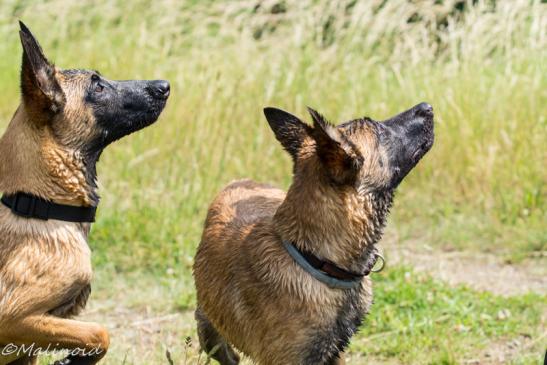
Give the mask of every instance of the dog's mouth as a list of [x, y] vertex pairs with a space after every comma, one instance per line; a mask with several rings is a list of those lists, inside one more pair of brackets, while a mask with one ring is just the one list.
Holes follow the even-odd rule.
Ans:
[[411, 160], [415, 164], [430, 150], [433, 144], [434, 140], [434, 127], [433, 114], [428, 115], [423, 123], [423, 140], [418, 146], [412, 154]]
[[433, 143], [432, 139], [428, 139], [420, 144], [416, 150], [413, 153], [411, 158], [414, 164], [415, 163], [416, 164], [431, 148], [433, 144]]
[[429, 115], [419, 121], [419, 123], [410, 124], [401, 134], [399, 141], [407, 145], [400, 148], [405, 152], [395, 153], [401, 149], [393, 148], [395, 152], [392, 158], [393, 164], [396, 168], [393, 175], [392, 186], [396, 187], [404, 178], [419, 162], [432, 147], [434, 142], [434, 137], [433, 116]]
[[106, 116], [100, 124], [101, 128], [101, 132], [97, 140], [93, 145], [92, 149], [101, 150], [110, 144], [126, 136], [143, 129], [157, 122], [167, 103], [167, 99], [161, 100], [148, 98], [150, 99], [139, 100], [127, 102], [123, 105], [122, 109], [117, 112]]
[[134, 117], [130, 119], [125, 131], [125, 135], [135, 132], [153, 124], [157, 122], [166, 105], [166, 100], [155, 100], [148, 108], [148, 109], [140, 112], [136, 112]]
[[160, 97], [159, 97], [148, 91], [138, 97], [128, 99], [124, 102], [122, 112], [127, 122], [125, 126], [127, 134], [134, 132], [155, 123], [159, 118], [165, 107], [169, 96], [169, 92], [168, 90]]

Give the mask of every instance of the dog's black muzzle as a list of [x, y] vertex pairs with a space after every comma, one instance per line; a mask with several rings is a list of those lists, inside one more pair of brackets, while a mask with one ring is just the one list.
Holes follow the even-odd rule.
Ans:
[[125, 136], [141, 129], [155, 122], [163, 111], [170, 94], [170, 83], [164, 80], [141, 80], [113, 81], [102, 79], [104, 89], [101, 94], [88, 99], [92, 106], [96, 120], [101, 132], [91, 149], [101, 150], [109, 144]]
[[379, 124], [380, 126], [380, 139], [388, 152], [390, 164], [393, 173], [392, 186], [397, 186], [402, 180], [419, 161], [432, 147], [434, 140], [434, 115], [432, 106], [430, 104], [423, 102], [400, 114]]
[[146, 87], [148, 92], [156, 99], [163, 100], [167, 100], [170, 94], [170, 85], [168, 81], [162, 80], [156, 80], [152, 81], [149, 81], [147, 87]]

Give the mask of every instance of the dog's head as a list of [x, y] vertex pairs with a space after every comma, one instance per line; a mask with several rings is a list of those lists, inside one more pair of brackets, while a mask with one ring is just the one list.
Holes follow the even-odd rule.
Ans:
[[170, 91], [169, 83], [163, 80], [145, 81], [115, 81], [106, 79], [99, 72], [88, 70], [64, 70], [56, 67], [48, 61], [36, 39], [24, 24], [20, 23], [20, 36], [23, 49], [23, 56], [21, 76], [21, 88], [23, 105], [29, 121], [37, 128], [48, 128], [58, 144], [96, 159], [106, 146], [120, 138], [145, 127], [156, 121], [166, 104]]
[[291, 155], [295, 163], [295, 175], [302, 173], [302, 168], [310, 168], [303, 162], [311, 160], [320, 162], [312, 166], [315, 175], [326, 176], [331, 183], [338, 186], [352, 186], [360, 193], [393, 191], [402, 180], [431, 148], [434, 140], [433, 125], [433, 109], [428, 103], [422, 103], [388, 120], [380, 122], [367, 118], [357, 119], [335, 126], [331, 124], [321, 115], [313, 109], [309, 109], [313, 122], [313, 126], [309, 126], [296, 117], [282, 110], [268, 107], [264, 111], [267, 119], [278, 140]]

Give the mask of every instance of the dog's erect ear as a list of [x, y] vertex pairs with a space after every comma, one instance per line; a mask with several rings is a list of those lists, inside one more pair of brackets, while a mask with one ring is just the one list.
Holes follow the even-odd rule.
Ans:
[[21, 77], [21, 89], [24, 101], [28, 108], [41, 112], [56, 112], [60, 110], [64, 104], [65, 100], [64, 94], [55, 77], [55, 67], [45, 57], [39, 44], [28, 28], [20, 21], [20, 37], [23, 50]]
[[294, 161], [296, 159], [300, 148], [305, 138], [310, 135], [312, 128], [295, 116], [282, 110], [270, 107], [264, 109], [264, 113], [269, 124], [275, 135], [277, 140], [281, 143], [285, 150], [289, 152]]
[[363, 163], [363, 158], [361, 154], [352, 142], [348, 140], [344, 134], [337, 128], [331, 124], [320, 114], [316, 111], [308, 107], [308, 110], [313, 120], [314, 127], [312, 135], [316, 143], [316, 148], [318, 156], [326, 168], [328, 173], [335, 182], [341, 184], [353, 184], [357, 175], [358, 170], [360, 169]]

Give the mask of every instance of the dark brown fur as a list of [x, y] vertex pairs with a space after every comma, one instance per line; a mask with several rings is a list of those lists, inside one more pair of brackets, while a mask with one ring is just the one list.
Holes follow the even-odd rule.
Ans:
[[[88, 101], [93, 92], [106, 96], [101, 88], [103, 83], [108, 87], [113, 84], [92, 71], [78, 70], [61, 70], [50, 63], [45, 57], [39, 45], [27, 28], [21, 23], [21, 41], [24, 49], [21, 76], [22, 101], [0, 141], [0, 192], [7, 194], [24, 192], [61, 204], [77, 206], [96, 206], [98, 202], [95, 165], [102, 150], [111, 140], [104, 138], [106, 128], [98, 122], [102, 114], [93, 109], [98, 105]], [[22, 218], [0, 203], [0, 348], [8, 344], [45, 349], [96, 350], [93, 356], [68, 356], [64, 364], [95, 365], [105, 354], [109, 345], [109, 336], [105, 328], [97, 324], [72, 320], [85, 306], [91, 290], [92, 271], [87, 238], [91, 224]], [[37, 360], [34, 356], [0, 356], [0, 364], [35, 364]], [[164, 106], [160, 105], [155, 112], [158, 116]], [[126, 134], [139, 128], [126, 129]], [[127, 113], [120, 108], [117, 113]]]
[[202, 238], [195, 260], [194, 269], [198, 300], [196, 316], [202, 348], [223, 365], [237, 364], [239, 360], [229, 345], [234, 346], [259, 364], [266, 365], [292, 364], [313, 365], [343, 364], [343, 352], [372, 304], [372, 284], [369, 277], [365, 277], [358, 288], [347, 290], [333, 289], [318, 281], [300, 267], [286, 251], [282, 244], [283, 240], [292, 242], [299, 248], [354, 272], [362, 272], [374, 263], [375, 244], [380, 238], [392, 200], [396, 167], [391, 162], [390, 153], [379, 124], [369, 119], [356, 120], [337, 127], [332, 126], [317, 112], [310, 110], [314, 123], [312, 128], [288, 113], [272, 108], [264, 110], [277, 138], [293, 158], [295, 164], [293, 182], [287, 193], [273, 187], [247, 180], [235, 182], [227, 186], [212, 203], [208, 213]]

